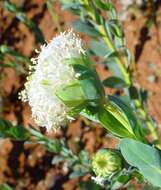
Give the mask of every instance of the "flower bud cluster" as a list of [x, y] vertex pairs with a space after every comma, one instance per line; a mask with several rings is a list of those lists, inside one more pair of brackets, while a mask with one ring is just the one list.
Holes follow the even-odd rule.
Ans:
[[122, 169], [122, 160], [120, 156], [117, 152], [110, 150], [105, 149], [101, 149], [93, 156], [92, 163], [92, 168], [97, 177], [102, 178], [107, 178], [111, 176], [115, 173]]

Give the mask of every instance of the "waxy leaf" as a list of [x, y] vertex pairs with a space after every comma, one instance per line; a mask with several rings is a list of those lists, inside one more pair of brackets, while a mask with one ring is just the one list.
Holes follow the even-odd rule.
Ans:
[[139, 169], [141, 174], [150, 182], [155, 186], [161, 187], [161, 156], [160, 151], [155, 148], [143, 143], [130, 139], [122, 139], [119, 146], [122, 154], [125, 160], [131, 165], [138, 168]]
[[108, 11], [110, 11], [112, 9], [113, 5], [112, 3], [103, 1], [101, 0], [95, 0], [94, 2], [98, 8]]
[[103, 85], [107, 87], [119, 89], [119, 88], [123, 88], [128, 86], [125, 81], [120, 78], [116, 77], [112, 76], [114, 77], [110, 77], [106, 79], [103, 81]]
[[88, 23], [83, 22], [79, 20], [77, 22], [76, 20], [73, 24], [74, 29], [77, 31], [85, 34], [92, 37], [100, 37], [101, 35], [93, 26]]
[[86, 98], [89, 102], [92, 102], [97, 104], [102, 98], [104, 95], [104, 91], [102, 85], [98, 76], [95, 70], [94, 70], [82, 65], [74, 64], [73, 67], [76, 73], [78, 73], [80, 76], [78, 80], [79, 80], [81, 85]]
[[77, 82], [76, 81], [75, 83], [68, 85], [62, 88], [56, 92], [56, 94], [60, 100], [61, 99], [67, 106], [69, 106], [73, 107], [78, 106], [84, 103], [86, 100], [85, 96], [80, 84]]
[[134, 132], [136, 137], [142, 141], [144, 141], [144, 139], [141, 127], [139, 123], [136, 118], [135, 113], [133, 111], [132, 107], [131, 107], [122, 101], [119, 97], [115, 96], [108, 96], [109, 100], [113, 102], [123, 111], [127, 118]]
[[106, 44], [102, 41], [98, 42], [100, 41], [93, 40], [90, 45], [90, 50], [97, 56], [103, 57], [107, 55], [107, 54], [111, 52], [111, 49], [110, 51]]
[[89, 119], [90, 120], [98, 123], [99, 122], [98, 117], [98, 107], [87, 106], [86, 108], [81, 111], [81, 115]]
[[119, 137], [123, 137], [136, 138], [133, 132], [133, 130], [125, 114], [120, 110], [119, 110], [117, 106], [110, 102], [110, 103], [105, 106], [100, 107], [98, 115], [98, 118], [101, 124], [108, 130], [113, 134]]

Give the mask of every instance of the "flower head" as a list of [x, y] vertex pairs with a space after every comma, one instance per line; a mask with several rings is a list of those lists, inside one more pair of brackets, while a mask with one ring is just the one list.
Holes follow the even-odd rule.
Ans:
[[81, 39], [71, 30], [70, 31], [62, 33], [56, 37], [51, 40], [48, 44], [41, 47], [41, 50], [37, 58], [32, 59], [33, 65], [30, 70], [30, 74], [27, 79], [28, 79], [25, 85], [25, 90], [21, 92], [21, 99], [24, 101], [28, 101], [31, 107], [32, 115], [35, 121], [38, 125], [45, 126], [48, 131], [64, 125], [71, 119], [68, 115], [70, 108], [65, 105], [56, 95], [56, 91], [65, 86], [77, 78], [73, 69], [70, 65], [64, 63], [65, 59], [74, 57], [78, 57], [80, 54], [84, 52], [82, 45]]
[[102, 178], [110, 177], [110, 176], [119, 171], [122, 167], [122, 160], [119, 154], [111, 150], [104, 149], [100, 149], [93, 157], [92, 162], [92, 168], [97, 177]]

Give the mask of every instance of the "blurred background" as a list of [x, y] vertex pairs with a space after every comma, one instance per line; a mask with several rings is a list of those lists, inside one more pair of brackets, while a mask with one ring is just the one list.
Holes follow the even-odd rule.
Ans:
[[[57, 34], [72, 27], [72, 23], [78, 18], [71, 13], [61, 8], [61, 2], [57, 0], [0, 0], [0, 94], [0, 116], [15, 124], [31, 125], [36, 128], [39, 129], [34, 123], [31, 117], [30, 107], [26, 104], [22, 103], [18, 98], [18, 94], [23, 88], [28, 69], [30, 62], [30, 58], [36, 56], [35, 49], [39, 50], [41, 44], [49, 41]], [[161, 121], [161, 113], [160, 109], [161, 105], [161, 29], [161, 1], [145, 0], [135, 1], [117, 0], [113, 2], [117, 9], [124, 28], [127, 41], [127, 45], [135, 59], [134, 71], [136, 82], [138, 88], [143, 88], [148, 96], [148, 111], [153, 118], [157, 121], [160, 127]], [[67, 190], [92, 189], [88, 187], [83, 189], [78, 186], [81, 181], [88, 179], [90, 176], [81, 177], [70, 179], [68, 169], [64, 163], [53, 165], [52, 162], [54, 155], [46, 150], [42, 145], [13, 141], [6, 139], [0, 141], [0, 184], [8, 184], [16, 190]], [[41, 132], [50, 137], [62, 137], [66, 139], [69, 147], [75, 153], [82, 149], [86, 150], [91, 154], [99, 148], [104, 147], [114, 148], [117, 144], [117, 140], [107, 134], [105, 130], [83, 118], [79, 117], [76, 121], [72, 122], [69, 126], [51, 134], [47, 134], [44, 129], [40, 127]], [[107, 67], [100, 63], [99, 58], [93, 57], [97, 63], [96, 66], [102, 80], [108, 77], [110, 74]], [[80, 33], [86, 47], [90, 47], [90, 38]], [[110, 94], [117, 93], [121, 92], [107, 88], [106, 92]], [[135, 181], [130, 187], [134, 188]]]

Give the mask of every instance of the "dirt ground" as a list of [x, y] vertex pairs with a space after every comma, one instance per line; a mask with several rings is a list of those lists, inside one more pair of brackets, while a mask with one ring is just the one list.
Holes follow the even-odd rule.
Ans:
[[[40, 145], [33, 145], [21, 142], [11, 142], [9, 139], [0, 141], [0, 183], [7, 183], [11, 185], [14, 190], [46, 190], [50, 189], [57, 190], [73, 190], [78, 189], [77, 186], [79, 179], [70, 180], [68, 174], [62, 171], [63, 166], [55, 167], [50, 163], [54, 155], [45, 150], [45, 148]], [[137, 70], [135, 74], [137, 86], [148, 90], [149, 95], [148, 104], [148, 111], [156, 120], [161, 125], [161, 113], [160, 109], [161, 105], [161, 97], [160, 99], [161, 90], [161, 30], [159, 26], [153, 25], [148, 31], [146, 27], [145, 28], [146, 16], [144, 9], [143, 11], [138, 13], [136, 17], [129, 14], [129, 18], [123, 22], [127, 39], [127, 44], [131, 51], [136, 57], [136, 66]], [[31, 118], [30, 107], [26, 104], [22, 104], [17, 98], [18, 92], [23, 88], [23, 84], [25, 80], [25, 76], [19, 75], [12, 69], [7, 68], [0, 71], [1, 73], [0, 91], [2, 98], [2, 105], [3, 107], [1, 115], [12, 122], [19, 123], [26, 125], [30, 124], [35, 125]], [[75, 153], [77, 149], [73, 142], [77, 140], [82, 143], [86, 150], [91, 154], [97, 149], [101, 147], [115, 147], [117, 141], [110, 136], [105, 135], [105, 131], [98, 126], [89, 123], [82, 118], [79, 119], [70, 124], [66, 130], [61, 130], [57, 132], [57, 136], [66, 136], [68, 140], [68, 144]], [[21, 53], [27, 56], [31, 57], [35, 55], [34, 48], [38, 48], [33, 34], [21, 23], [15, 18], [14, 14], [9, 13], [0, 6], [0, 45], [5, 43]], [[24, 9], [28, 17], [34, 20], [42, 30], [46, 40], [48, 41], [59, 32], [43, 0], [29, 0], [24, 2]], [[71, 13], [60, 10], [59, 1], [52, 8], [59, 15], [62, 30], [70, 28], [72, 22], [75, 18]], [[109, 73], [100, 65], [96, 67], [102, 78], [105, 78]], [[161, 8], [158, 4], [158, 11], [157, 21], [161, 20]], [[88, 38], [81, 36], [86, 40], [86, 44], [88, 44]], [[15, 4], [20, 2], [15, 0]], [[106, 90], [111, 93], [110, 89]]]

